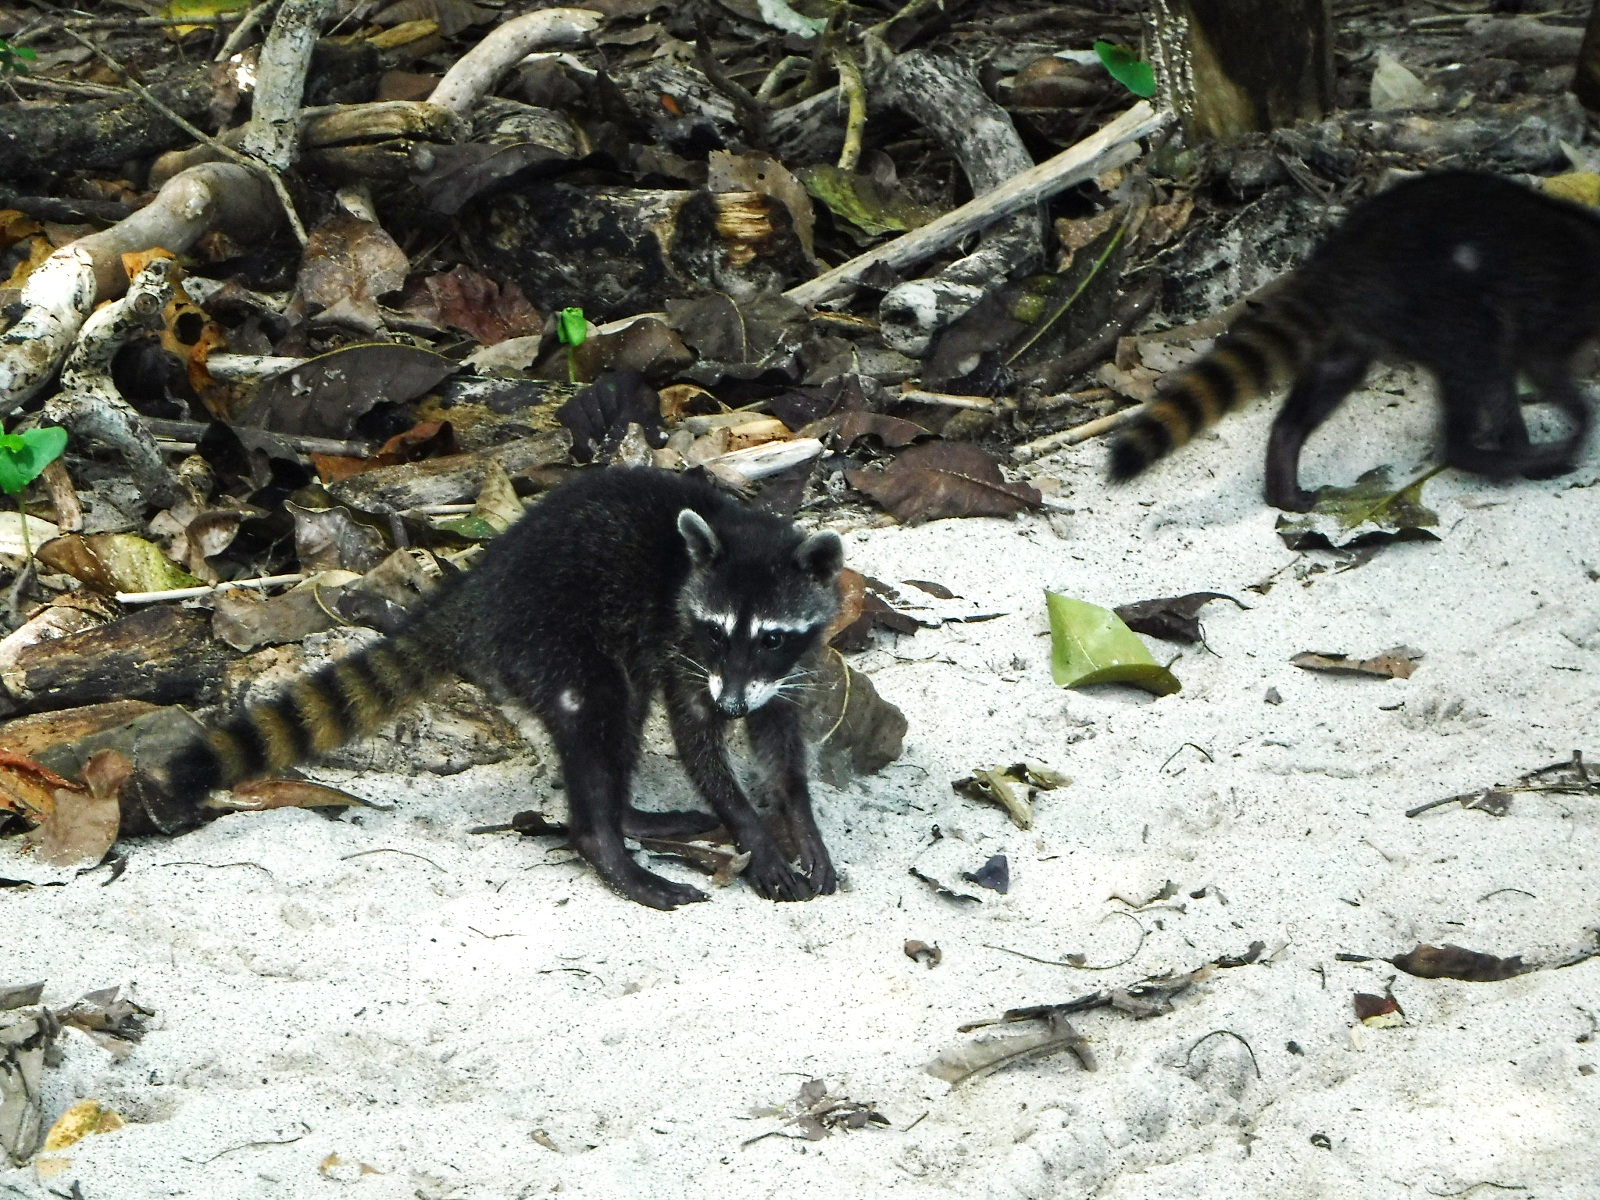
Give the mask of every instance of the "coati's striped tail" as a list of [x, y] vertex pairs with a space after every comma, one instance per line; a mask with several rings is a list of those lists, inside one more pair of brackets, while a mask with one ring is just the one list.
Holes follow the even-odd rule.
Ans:
[[1110, 478], [1117, 483], [1128, 480], [1249, 399], [1265, 395], [1287, 384], [1314, 354], [1327, 329], [1327, 322], [1317, 310], [1291, 294], [1273, 297], [1260, 307], [1241, 316], [1207, 355], [1184, 372], [1170, 388], [1147, 404], [1122, 426], [1111, 447]]
[[168, 761], [164, 769], [172, 799], [197, 802], [212, 788], [225, 787], [313, 758], [373, 729], [423, 693], [431, 679], [448, 668], [443, 656], [426, 644], [424, 629], [402, 632], [296, 680], [272, 697], [253, 704], [214, 725]]

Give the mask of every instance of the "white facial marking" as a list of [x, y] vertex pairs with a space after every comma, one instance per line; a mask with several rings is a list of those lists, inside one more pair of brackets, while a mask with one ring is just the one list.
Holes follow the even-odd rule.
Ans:
[[578, 712], [581, 706], [581, 699], [575, 689], [567, 688], [560, 693], [557, 699], [558, 706], [564, 713], [573, 714]]
[[704, 608], [691, 601], [689, 605], [689, 613], [695, 620], [720, 626], [727, 634], [732, 635], [737, 624], [737, 613], [721, 612]]
[[805, 633], [815, 628], [818, 623], [770, 618], [751, 618], [751, 636], [758, 636], [766, 632]]
[[1470, 244], [1464, 243], [1455, 247], [1451, 255], [1453, 263], [1462, 270], [1468, 272], [1476, 272], [1481, 265], [1481, 257], [1477, 248]]
[[711, 696], [714, 701], [719, 700], [723, 689], [723, 679], [719, 673], [712, 673], [707, 676], [707, 687]]
[[777, 694], [779, 685], [777, 681], [753, 681], [744, 688], [744, 698], [747, 711], [753, 711], [761, 707]]

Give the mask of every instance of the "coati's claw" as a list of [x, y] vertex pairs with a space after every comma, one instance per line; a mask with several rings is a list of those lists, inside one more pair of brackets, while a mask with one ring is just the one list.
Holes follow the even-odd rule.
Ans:
[[814, 847], [808, 847], [802, 851], [801, 866], [816, 896], [831, 895], [837, 891], [838, 881], [837, 874], [824, 846], [819, 839], [814, 846], [815, 854], [807, 853]]
[[744, 874], [759, 895], [770, 900], [784, 902], [804, 901], [813, 898], [814, 892], [808, 879], [794, 870], [774, 847], [754, 852]]

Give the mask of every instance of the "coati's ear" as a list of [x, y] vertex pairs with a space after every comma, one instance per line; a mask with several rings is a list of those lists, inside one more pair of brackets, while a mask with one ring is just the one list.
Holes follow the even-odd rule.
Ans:
[[711, 527], [697, 512], [689, 508], [683, 508], [678, 515], [677, 527], [685, 542], [692, 565], [697, 568], [704, 568], [714, 561], [721, 552], [720, 543]]
[[796, 550], [793, 557], [800, 568], [820, 580], [831, 581], [837, 577], [843, 562], [843, 546], [839, 535], [831, 530], [822, 530], [806, 538]]

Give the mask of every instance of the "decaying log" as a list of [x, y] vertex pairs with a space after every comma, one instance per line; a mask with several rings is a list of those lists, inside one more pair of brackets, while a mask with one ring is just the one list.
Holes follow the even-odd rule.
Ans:
[[[920, 124], [958, 160], [975, 196], [990, 192], [1034, 165], [1008, 114], [985, 94], [971, 66], [956, 58], [914, 51], [895, 58], [881, 79], [889, 102]], [[927, 279], [909, 281], [890, 290], [879, 304], [883, 338], [891, 347], [914, 356], [923, 354], [936, 331], [965, 313], [991, 288], [1037, 263], [1043, 252], [1044, 216], [1037, 202], [1020, 207], [985, 231], [978, 249]]]
[[483, 486], [488, 461], [496, 461], [509, 476], [531, 468], [568, 462], [570, 437], [563, 429], [512, 442], [489, 451], [448, 456], [364, 472], [330, 484], [328, 489], [337, 501], [369, 513], [395, 514], [426, 505], [458, 503], [476, 499]]
[[39, 712], [118, 699], [139, 699], [161, 704], [213, 699], [225, 666], [238, 655], [212, 637], [206, 618], [174, 608], [155, 608], [89, 630], [29, 646], [17, 654], [13, 667], [0, 674], [0, 682], [22, 711]]
[[246, 245], [270, 236], [282, 216], [278, 201], [267, 181], [239, 166], [219, 163], [198, 166], [169, 180], [151, 203], [109, 229], [84, 237], [56, 251], [28, 277], [21, 291], [22, 316], [0, 338], [0, 416], [14, 410], [46, 385], [96, 302], [123, 294], [129, 283], [120, 258], [123, 253], [161, 247], [178, 254], [215, 229]]
[[871, 250], [784, 293], [788, 299], [809, 306], [849, 290], [871, 268], [880, 263], [896, 269], [906, 268], [1000, 218], [1135, 158], [1139, 152], [1135, 142], [1165, 127], [1172, 115], [1140, 102], [1086, 139], [1010, 179], [998, 187], [919, 228]]
[[1594, 5], [1591, 9], [1584, 31], [1577, 59], [1573, 90], [1584, 106], [1591, 110], [1600, 109], [1600, 5]]
[[1262, 132], [1325, 116], [1333, 107], [1334, 77], [1331, 34], [1325, 0], [1155, 0], [1152, 8], [1155, 24], [1153, 55], [1164, 102], [1180, 114], [1191, 137], [1230, 140], [1248, 132]]
[[742, 298], [772, 291], [808, 274], [811, 268], [788, 208], [779, 199], [759, 193], [599, 188], [553, 183], [494, 196], [483, 207], [481, 219], [485, 263], [493, 271], [516, 282], [526, 295], [547, 310], [579, 305], [594, 319], [661, 309], [668, 298], [711, 290]]
[[[190, 139], [166, 117], [135, 95], [122, 94], [117, 97], [69, 104], [28, 105], [12, 104], [0, 106], [0, 178], [10, 183], [47, 176], [56, 172], [110, 169], [125, 161], [185, 144]], [[154, 96], [190, 121], [206, 124], [214, 90], [204, 71], [150, 87]]]

